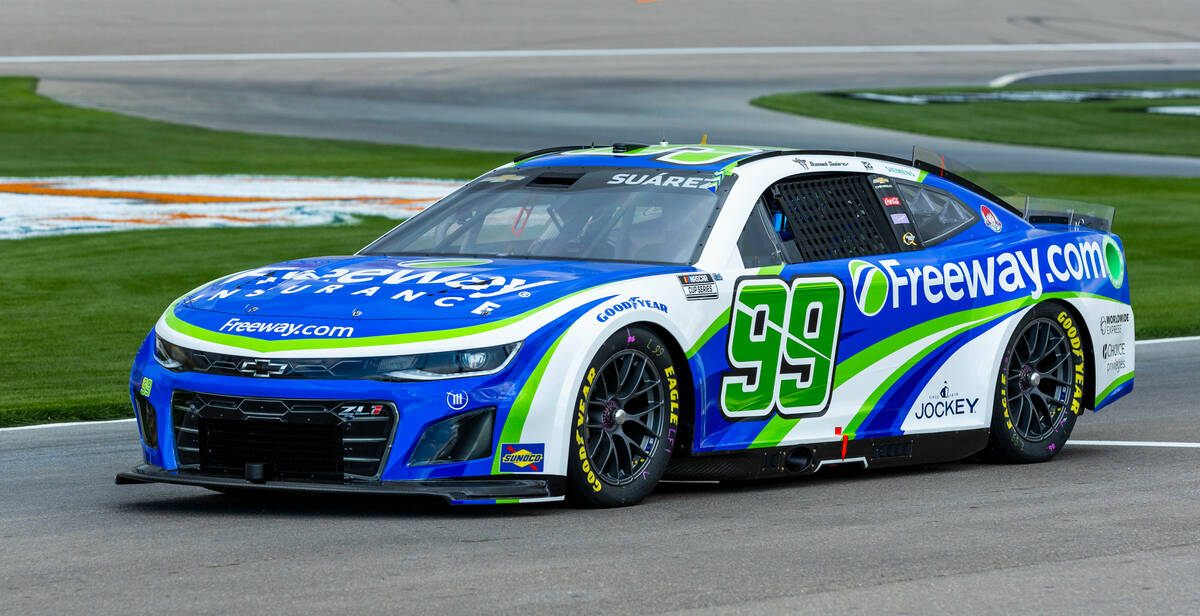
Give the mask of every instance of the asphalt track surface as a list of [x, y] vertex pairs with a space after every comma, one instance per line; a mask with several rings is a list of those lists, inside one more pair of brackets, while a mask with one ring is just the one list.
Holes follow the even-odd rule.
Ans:
[[[745, 484], [665, 484], [640, 507], [592, 512], [562, 506], [451, 508], [436, 502], [372, 498], [284, 498], [245, 501], [191, 488], [157, 485], [113, 486], [112, 476], [138, 460], [135, 426], [121, 423], [0, 432], [0, 613], [620, 613], [942, 613], [1187, 614], [1200, 612], [1200, 448], [1068, 445], [1052, 463], [1027, 466], [956, 463], [883, 471], [823, 472], [810, 478]], [[0, 64], [0, 73], [38, 75], [45, 93], [69, 102], [212, 127], [408, 143], [520, 150], [567, 142], [668, 139], [689, 142], [708, 132], [712, 141], [904, 152], [914, 141], [989, 169], [1200, 176], [1200, 162], [1190, 159], [1083, 153], [922, 138], [786, 116], [745, 106], [751, 96], [779, 91], [914, 85], [982, 84], [1007, 73], [1065, 67], [1151, 65], [1163, 71], [1200, 65], [1200, 51], [1153, 51], [786, 54], [753, 56], [552, 58]], [[1192, 40], [1200, 30], [1200, 4], [1180, 2], [955, 2], [947, 0], [835, 3], [679, 1], [583, 3], [483, 0], [412, 3], [372, 1], [270, 3], [52, 0], [7, 0], [0, 23], [0, 56], [433, 50], [638, 49], [655, 47], [889, 44], [1167, 42]], [[1076, 424], [1077, 440], [1200, 442], [1194, 374], [1200, 366], [1200, 341], [1139, 345], [1134, 394]]]
[[[580, 613], [944, 613], [1183, 614], [1200, 612], [1200, 524], [1200, 449], [1071, 445], [1048, 464], [1017, 466], [967, 462], [882, 471], [823, 471], [811, 477], [743, 484], [664, 484], [640, 506], [615, 510], [581, 510], [562, 505], [451, 508], [438, 502], [390, 498], [279, 498], [245, 501], [195, 488], [161, 485], [114, 486], [113, 475], [137, 462], [139, 451], [132, 422], [0, 432], [0, 613], [64, 613]], [[1137, 389], [1111, 408], [1080, 418], [1074, 439], [1200, 442], [1194, 390], [1200, 340], [1137, 346]]]
[[[706, 133], [712, 142], [873, 151], [905, 156], [916, 143], [986, 170], [1200, 176], [1200, 159], [1076, 152], [932, 138], [803, 118], [751, 107], [746, 102], [755, 96], [778, 92], [859, 87], [984, 84], [1006, 73], [1050, 68], [1124, 65], [1155, 66], [1159, 72], [1200, 65], [1200, 3], [1163, 0], [1133, 3], [1106, 0], [1074, 2], [918, 0], [900, 6], [880, 0], [806, 4], [791, 0], [688, 0], [573, 2], [478, 0], [408, 2], [292, 0], [284, 5], [227, 0], [184, 3], [147, 0], [7, 0], [0, 26], [0, 73], [39, 75], [42, 93], [70, 103], [203, 126], [272, 133], [485, 149], [528, 150], [554, 145], [613, 142], [696, 142]], [[103, 62], [4, 63], [3, 57], [312, 52], [623, 50], [690, 47], [921, 45], [1190, 44], [1189, 48], [1087, 50], [882, 52], [661, 55], [561, 57]]]

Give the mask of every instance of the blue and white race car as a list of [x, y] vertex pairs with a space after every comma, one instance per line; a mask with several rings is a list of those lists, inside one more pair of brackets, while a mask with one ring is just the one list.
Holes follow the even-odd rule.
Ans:
[[980, 453], [1011, 462], [1046, 461], [1061, 450], [1082, 410], [1103, 408], [1133, 389], [1134, 325], [1121, 242], [1109, 230], [1112, 209], [1049, 202], [1022, 210], [935, 164], [871, 154], [743, 147], [618, 145], [538, 151], [482, 176], [351, 256], [307, 258], [231, 274], [188, 293], [167, 308], [136, 355], [129, 384], [143, 448], [143, 463], [117, 477], [119, 483], [162, 482], [229, 490], [351, 491], [439, 496], [459, 504], [551, 501], [569, 497], [595, 507], [641, 502], [662, 478], [735, 480], [811, 473], [830, 465], [877, 467], [956, 460]]

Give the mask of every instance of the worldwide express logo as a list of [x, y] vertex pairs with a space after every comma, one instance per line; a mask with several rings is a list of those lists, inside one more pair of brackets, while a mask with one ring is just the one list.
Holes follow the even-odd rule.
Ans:
[[544, 443], [532, 443], [528, 444], [501, 444], [501, 458], [499, 466], [499, 472], [539, 472], [543, 471], [544, 449]]
[[882, 259], [876, 264], [855, 258], [848, 263], [855, 304], [864, 316], [875, 316], [889, 306], [894, 309], [972, 298], [993, 296], [996, 292], [1011, 293], [1024, 290], [1035, 300], [1042, 296], [1045, 283], [1075, 281], [1108, 278], [1114, 288], [1120, 288], [1124, 281], [1125, 266], [1123, 252], [1112, 238], [1106, 237], [1101, 241], [1087, 241], [1050, 245], [1043, 250], [1039, 247], [1005, 252], [989, 257], [914, 266], [910, 266], [894, 259]]

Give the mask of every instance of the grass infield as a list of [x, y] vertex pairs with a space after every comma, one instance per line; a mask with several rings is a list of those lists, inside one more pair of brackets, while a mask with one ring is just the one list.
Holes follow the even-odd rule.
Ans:
[[[165, 307], [176, 297], [207, 281], [238, 270], [297, 257], [352, 253], [394, 225], [394, 221], [371, 217], [349, 226], [145, 230], [0, 241], [0, 426], [132, 416], [126, 386], [133, 353]], [[472, 177], [505, 160], [508, 155], [224, 133], [71, 108], [33, 95], [33, 80], [0, 78], [0, 175], [199, 173], [261, 173], [380, 176]], [[1032, 195], [1104, 202], [1118, 207], [1115, 228], [1125, 242], [1139, 338], [1200, 334], [1200, 275], [1195, 248], [1200, 232], [1200, 179], [1003, 175], [996, 178]], [[28, 150], [12, 145], [24, 139]], [[35, 129], [11, 114], [21, 114]]]
[[[1200, 156], [1200, 117], [1144, 113], [1144, 108], [1155, 106], [1200, 105], [1200, 98], [1069, 102], [995, 102], [899, 104], [850, 98], [840, 93], [789, 93], [765, 96], [753, 100], [752, 104], [773, 110], [843, 122], [903, 131], [981, 141], [1105, 151]], [[1200, 84], [1181, 83], [1177, 84], [1134, 84], [1079, 86], [1017, 86], [1001, 89], [1005, 91], [1169, 88], [1198, 88]], [[956, 92], [996, 92], [991, 87], [940, 88], [869, 90], [878, 94], [934, 94]]]
[[36, 79], [25, 77], [0, 77], [0, 176], [223, 174], [261, 174], [375, 177], [419, 177], [468, 179], [511, 160], [514, 154], [251, 134], [191, 127], [64, 105], [36, 94]]

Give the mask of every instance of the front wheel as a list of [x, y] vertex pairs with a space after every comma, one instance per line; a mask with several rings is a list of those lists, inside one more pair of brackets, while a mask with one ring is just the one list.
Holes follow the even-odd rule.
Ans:
[[681, 396], [678, 373], [670, 351], [664, 341], [647, 328], [633, 325], [618, 331], [604, 342], [588, 366], [576, 397], [568, 460], [568, 485], [573, 501], [595, 507], [627, 506], [638, 503], [652, 491], [666, 469], [677, 432]]
[[1003, 461], [1018, 463], [1041, 462], [1051, 459], [1060, 451], [1071, 434], [1077, 414], [1081, 411], [1087, 364], [1084, 349], [1077, 326], [1067, 309], [1050, 304], [1042, 304], [1033, 308], [1020, 322], [1004, 353], [998, 376], [989, 448], [992, 456]]

